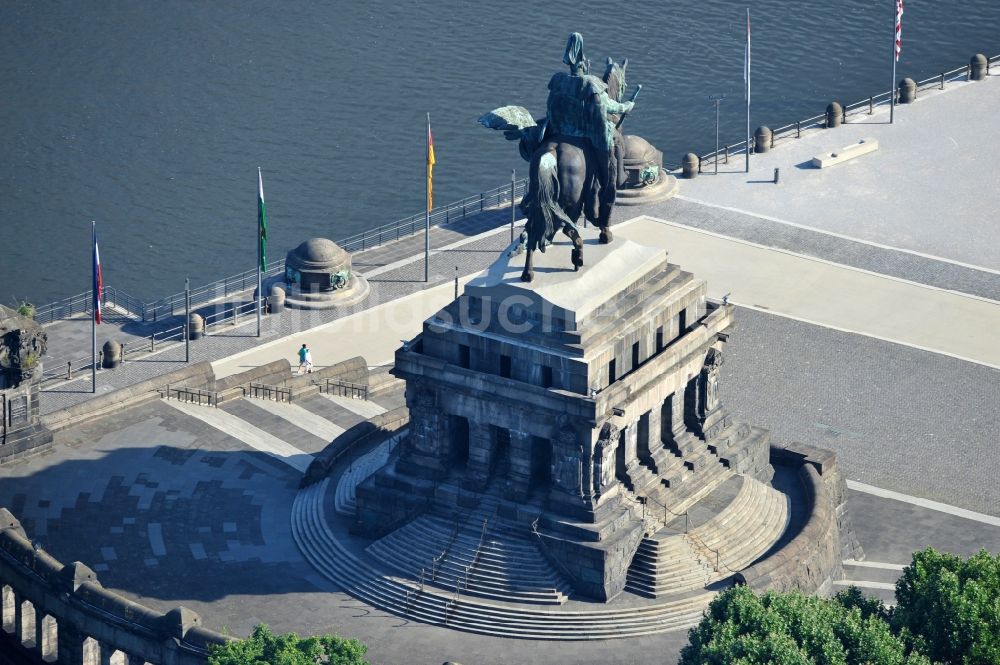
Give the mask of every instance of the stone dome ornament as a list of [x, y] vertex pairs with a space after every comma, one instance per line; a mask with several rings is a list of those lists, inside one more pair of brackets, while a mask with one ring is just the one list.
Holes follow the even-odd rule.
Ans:
[[353, 271], [350, 254], [331, 240], [323, 238], [311, 238], [286, 254], [284, 282], [285, 298], [284, 303], [286, 307], [302, 309], [324, 309], [355, 304], [367, 296], [370, 288], [363, 276]]

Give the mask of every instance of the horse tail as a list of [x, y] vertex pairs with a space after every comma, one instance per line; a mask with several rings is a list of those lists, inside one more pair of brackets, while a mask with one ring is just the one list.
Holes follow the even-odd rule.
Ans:
[[526, 215], [526, 228], [528, 235], [528, 248], [532, 250], [536, 248], [543, 252], [563, 223], [572, 223], [559, 204], [560, 187], [558, 177], [558, 163], [554, 151], [543, 151], [538, 158], [533, 176], [529, 184], [529, 192], [522, 203], [522, 207]]

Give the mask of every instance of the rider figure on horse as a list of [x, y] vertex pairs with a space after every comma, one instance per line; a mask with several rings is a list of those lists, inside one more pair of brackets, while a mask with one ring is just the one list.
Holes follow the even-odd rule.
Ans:
[[582, 36], [578, 33], [572, 33], [568, 40], [563, 60], [570, 68], [570, 73], [557, 72], [550, 80], [547, 107], [548, 134], [555, 136], [561, 135], [586, 138], [593, 148], [596, 158], [598, 179], [600, 186], [599, 200], [601, 207], [609, 212], [614, 203], [619, 169], [620, 156], [616, 156], [615, 145], [616, 123], [608, 116], [625, 114], [633, 109], [634, 101], [618, 102], [609, 95], [607, 84], [599, 78], [589, 74], [589, 61], [584, 57]]

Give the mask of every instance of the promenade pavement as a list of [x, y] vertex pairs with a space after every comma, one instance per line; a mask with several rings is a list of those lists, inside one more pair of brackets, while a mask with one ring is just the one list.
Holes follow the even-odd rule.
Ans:
[[[710, 294], [737, 302], [737, 327], [727, 347], [720, 385], [722, 401], [741, 418], [771, 429], [775, 441], [803, 441], [836, 450], [848, 481], [850, 512], [868, 561], [848, 563], [841, 585], [858, 581], [866, 591], [891, 601], [891, 586], [913, 550], [930, 545], [968, 555], [980, 547], [1000, 552], [1000, 489], [995, 482], [1000, 405], [998, 232], [992, 226], [999, 170], [977, 152], [999, 131], [988, 115], [968, 112], [1000, 103], [1000, 83], [992, 80], [951, 88], [897, 109], [896, 124], [888, 126], [877, 111], [870, 124], [812, 132], [753, 159], [752, 177], [736, 172], [681, 182], [681, 197], [657, 204], [616, 209], [617, 236], [666, 247], [672, 261], [708, 281]], [[207, 626], [243, 635], [260, 620], [281, 631], [346, 633], [369, 643], [373, 662], [421, 665], [456, 660], [468, 665], [514, 663], [668, 663], [686, 641], [683, 631], [633, 640], [564, 644], [485, 638], [409, 622], [356, 602], [317, 574], [295, 549], [288, 518], [303, 461], [364, 416], [321, 395], [302, 404], [312, 414], [239, 400], [210, 417], [158, 401], [58, 433], [56, 445], [44, 454], [0, 467], [0, 505], [9, 506], [43, 547], [65, 561], [81, 560], [96, 568], [104, 585], [162, 611], [183, 603], [201, 613]], [[453, 297], [455, 268], [463, 281], [489, 264], [510, 241], [503, 212], [435, 231], [430, 284], [423, 284], [422, 237], [413, 237], [355, 257], [355, 265], [372, 277], [372, 296], [345, 312], [288, 312], [266, 318], [263, 340], [252, 335], [252, 320], [192, 344], [193, 360], [209, 360], [225, 375], [292, 354], [303, 340], [311, 345], [320, 366], [362, 353], [372, 365], [389, 362], [398, 343], [417, 333], [424, 318]], [[99, 374], [101, 391], [133, 383], [183, 365], [182, 345]], [[879, 139], [881, 151], [828, 170], [798, 168], [807, 158], [854, 141], [854, 133]], [[88, 398], [89, 378], [50, 386], [42, 399], [47, 412]], [[765, 183], [775, 165], [782, 168], [781, 185]], [[388, 409], [400, 401], [398, 393], [378, 405]], [[949, 134], [962, 149], [952, 152]]]

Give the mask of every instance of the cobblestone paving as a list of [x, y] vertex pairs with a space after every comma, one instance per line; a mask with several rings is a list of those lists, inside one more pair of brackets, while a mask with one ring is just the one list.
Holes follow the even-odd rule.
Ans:
[[1000, 452], [996, 438], [1000, 425], [1000, 370], [882, 341], [740, 308], [737, 312], [737, 327], [727, 344], [720, 388], [724, 403], [746, 420], [771, 429], [775, 441], [802, 441], [836, 451], [849, 479], [998, 516], [1000, 516], [1000, 485], [996, 481], [996, 469], [1000, 467]]
[[714, 207], [683, 199], [675, 198], [661, 204], [642, 209], [647, 214], [701, 229], [766, 246], [790, 251], [886, 275], [1000, 301], [1000, 273], [983, 271], [910, 253], [890, 249], [793, 226], [750, 214]]

